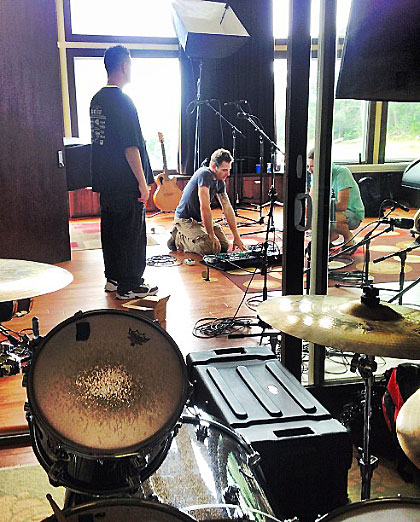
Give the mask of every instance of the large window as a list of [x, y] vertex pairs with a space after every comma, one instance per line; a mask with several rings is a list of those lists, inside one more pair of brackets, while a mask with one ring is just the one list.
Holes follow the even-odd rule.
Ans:
[[[284, 39], [288, 38], [289, 8], [289, 0], [273, 0], [273, 30], [275, 38]], [[337, 34], [344, 37], [346, 29], [351, 4], [351, 0], [337, 0]], [[313, 39], [319, 36], [319, 22], [320, 0], [312, 0], [311, 9], [311, 35]]]
[[[132, 58], [132, 82], [123, 89], [131, 97], [137, 108], [140, 122], [146, 142], [153, 170], [160, 170], [163, 164], [160, 143], [157, 136], [158, 131], [163, 133], [169, 169], [177, 169], [178, 139], [179, 133], [180, 81], [179, 60], [169, 58]], [[92, 97], [100, 88], [106, 84], [106, 75], [102, 58], [87, 57], [75, 57], [74, 64], [79, 136], [84, 141], [90, 142], [89, 104]]]
[[176, 37], [171, 18], [172, 6], [172, 0], [117, 0], [70, 0], [72, 25], [73, 34], [94, 35], [131, 36], [156, 37]]
[[415, 159], [420, 157], [420, 103], [394, 102], [388, 103], [388, 110], [385, 161], [398, 161]]

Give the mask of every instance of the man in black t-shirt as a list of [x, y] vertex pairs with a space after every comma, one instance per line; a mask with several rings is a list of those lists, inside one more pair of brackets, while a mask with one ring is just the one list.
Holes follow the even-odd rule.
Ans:
[[106, 279], [105, 291], [110, 292], [117, 291], [116, 298], [121, 299], [132, 299], [156, 294], [158, 289], [144, 283], [143, 276], [146, 264], [146, 248], [145, 205], [149, 196], [148, 185], [154, 181], [135, 106], [130, 98], [121, 90], [131, 80], [131, 58], [128, 50], [122, 46], [114, 46], [107, 50], [104, 57], [104, 62], [108, 77], [108, 83], [91, 100], [90, 109], [92, 148], [91, 162], [93, 191], [100, 193], [101, 215], [101, 237]]
[[226, 191], [225, 181], [229, 174], [233, 159], [229, 151], [222, 149], [218, 149], [212, 154], [209, 167], [201, 167], [194, 174], [184, 189], [181, 199], [175, 212], [174, 225], [168, 244], [169, 249], [195, 253], [200, 255], [213, 254], [227, 251], [229, 247], [229, 242], [221, 226], [212, 220], [211, 203], [216, 195], [220, 203], [225, 217], [234, 238], [232, 244], [241, 250], [246, 249], [238, 233], [235, 214]]

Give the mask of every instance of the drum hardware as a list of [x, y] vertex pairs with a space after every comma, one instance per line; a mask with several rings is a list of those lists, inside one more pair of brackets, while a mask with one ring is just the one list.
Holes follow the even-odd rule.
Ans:
[[223, 493], [223, 497], [226, 503], [229, 504], [239, 505], [239, 501], [240, 489], [238, 485], [237, 484], [233, 484], [231, 485], [230, 485], [226, 488], [225, 489]]
[[371, 403], [374, 373], [376, 369], [375, 356], [415, 359], [420, 358], [420, 311], [399, 305], [382, 304], [379, 299], [379, 290], [370, 286], [365, 286], [360, 301], [350, 301], [346, 298], [310, 295], [304, 296], [284, 296], [261, 303], [257, 309], [260, 317], [269, 324], [283, 332], [322, 346], [330, 346], [355, 353], [352, 362], [352, 371], [358, 370], [363, 380], [365, 394], [363, 444], [359, 458], [362, 480], [361, 499], [365, 500], [369, 498], [371, 477], [377, 465], [377, 458], [370, 455], [370, 424], [372, 412]]
[[66, 518], [63, 514], [61, 510], [54, 500], [50, 494], [47, 494], [46, 497], [52, 509], [57, 520], [57, 522], [66, 522]]

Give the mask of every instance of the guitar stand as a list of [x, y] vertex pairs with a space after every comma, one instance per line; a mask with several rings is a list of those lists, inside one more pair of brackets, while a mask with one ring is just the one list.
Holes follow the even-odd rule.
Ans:
[[363, 439], [362, 448], [358, 448], [358, 461], [361, 473], [362, 482], [361, 495], [361, 500], [365, 500], [370, 498], [371, 482], [374, 470], [378, 467], [378, 458], [370, 454], [370, 438], [371, 426], [372, 408], [371, 404], [372, 400], [372, 392], [374, 380], [374, 373], [377, 369], [377, 365], [374, 359], [374, 356], [362, 355], [356, 353], [352, 358], [350, 370], [354, 372], [358, 370], [364, 382], [364, 412]]

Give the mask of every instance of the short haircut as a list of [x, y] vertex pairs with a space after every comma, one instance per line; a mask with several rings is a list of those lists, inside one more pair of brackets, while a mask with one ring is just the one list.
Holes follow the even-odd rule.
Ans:
[[212, 153], [210, 161], [210, 165], [215, 164], [218, 168], [223, 162], [227, 162], [230, 163], [234, 160], [229, 150], [224, 149], [222, 148], [216, 150]]
[[307, 157], [309, 158], [307, 159], [312, 159], [313, 161], [314, 157], [314, 148], [311, 148], [308, 153]]
[[130, 55], [129, 50], [125, 47], [121, 45], [117, 45], [107, 49], [104, 55], [104, 64], [108, 75], [112, 74], [120, 67], [122, 63], [126, 62], [130, 59]]

